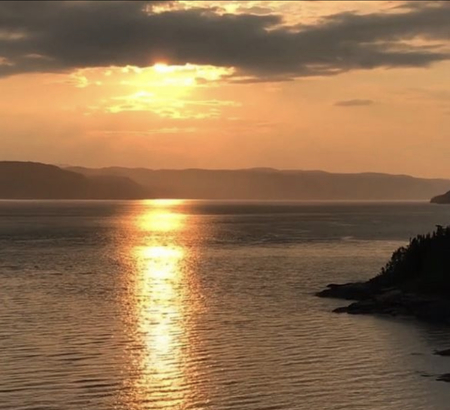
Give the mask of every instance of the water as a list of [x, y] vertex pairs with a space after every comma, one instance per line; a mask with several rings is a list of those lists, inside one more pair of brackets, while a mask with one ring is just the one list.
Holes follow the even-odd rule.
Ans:
[[434, 349], [450, 347], [450, 331], [408, 320], [331, 314], [331, 310], [345, 302], [315, 298], [312, 294], [329, 283], [365, 279], [374, 275], [398, 246], [405, 244], [410, 236], [432, 230], [435, 224], [450, 224], [450, 208], [418, 203], [267, 203], [163, 201], [101, 202], [1, 201], [0, 210], [0, 409], [83, 410], [204, 409], [273, 410], [294, 409], [448, 410], [450, 387], [435, 380], [435, 375], [450, 372], [450, 360], [431, 355]]

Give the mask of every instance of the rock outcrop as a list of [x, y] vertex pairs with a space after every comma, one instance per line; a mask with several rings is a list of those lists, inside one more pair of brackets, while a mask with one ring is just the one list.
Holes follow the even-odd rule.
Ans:
[[369, 283], [352, 283], [344, 285], [331, 285], [326, 289], [318, 293], [316, 296], [336, 298], [356, 301], [347, 306], [341, 307], [334, 310], [335, 313], [362, 314], [377, 314], [395, 316], [413, 316], [421, 320], [438, 323], [446, 323], [450, 324], [450, 301], [441, 297], [432, 295], [424, 295], [401, 290], [397, 288], [377, 288]]
[[320, 297], [327, 297], [356, 301], [349, 305], [335, 309], [335, 313], [364, 314], [381, 314], [395, 316], [401, 315], [412, 316], [424, 321], [450, 324], [450, 227], [438, 226], [436, 231], [431, 234], [417, 236], [411, 240], [408, 246], [400, 248], [394, 252], [391, 259], [377, 276], [366, 282], [358, 282], [339, 285], [331, 284], [325, 289], [316, 294]]

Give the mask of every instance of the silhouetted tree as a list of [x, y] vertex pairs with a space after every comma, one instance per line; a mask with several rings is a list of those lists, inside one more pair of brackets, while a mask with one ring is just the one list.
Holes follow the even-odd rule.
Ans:
[[381, 271], [379, 275], [372, 279], [370, 282], [375, 285], [387, 287], [392, 286], [399, 287], [416, 291], [441, 293], [450, 294], [450, 227], [444, 227], [438, 224], [436, 229], [432, 234], [420, 235], [411, 239], [408, 246], [397, 249], [393, 254], [390, 260]]

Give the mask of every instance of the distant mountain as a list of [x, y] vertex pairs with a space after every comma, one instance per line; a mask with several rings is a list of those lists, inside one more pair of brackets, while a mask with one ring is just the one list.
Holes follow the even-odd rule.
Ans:
[[426, 200], [442, 192], [450, 190], [450, 180], [417, 178], [404, 175], [393, 175], [374, 173], [348, 174], [337, 174], [320, 171], [279, 170], [268, 168], [256, 168], [244, 170], [209, 170], [197, 169], [175, 170], [154, 170], [142, 168], [128, 168], [114, 167], [98, 169], [72, 167], [68, 169], [87, 176], [115, 176], [126, 177], [145, 187], [157, 197], [164, 198], [214, 199], [265, 200]]
[[89, 177], [72, 171], [62, 169], [56, 166], [30, 162], [14, 162], [6, 161], [0, 163], [0, 198], [5, 199], [135, 199], [148, 197], [147, 190], [135, 182], [125, 177], [101, 175]]
[[446, 194], [436, 196], [431, 199], [431, 203], [440, 204], [450, 204], [450, 191], [448, 192], [444, 193]]

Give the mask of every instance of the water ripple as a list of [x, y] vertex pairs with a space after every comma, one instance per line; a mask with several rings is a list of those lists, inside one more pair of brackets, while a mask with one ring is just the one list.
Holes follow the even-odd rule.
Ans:
[[[312, 293], [328, 283], [373, 276], [392, 251], [410, 236], [449, 217], [448, 207], [433, 211], [426, 205], [322, 205], [247, 205], [243, 208], [189, 203], [156, 203], [148, 202], [109, 202], [82, 205], [32, 202], [15, 208], [14, 202], [0, 203], [0, 410], [142, 410], [146, 409], [195, 410], [307, 410], [311, 409], [390, 410], [447, 410], [450, 393], [444, 384], [421, 376], [450, 372], [450, 363], [431, 355], [432, 349], [449, 347], [450, 336], [441, 329], [406, 321], [336, 315], [329, 312], [341, 302], [314, 298]], [[380, 223], [374, 231], [374, 219]]]

